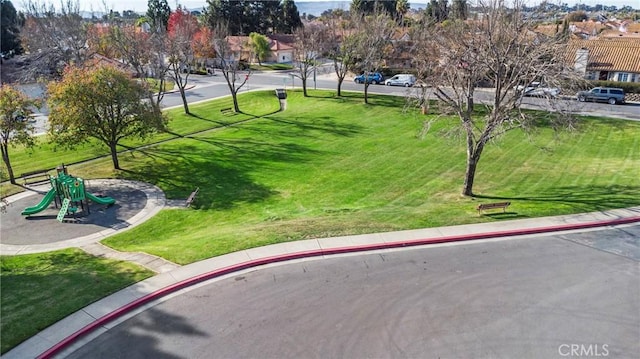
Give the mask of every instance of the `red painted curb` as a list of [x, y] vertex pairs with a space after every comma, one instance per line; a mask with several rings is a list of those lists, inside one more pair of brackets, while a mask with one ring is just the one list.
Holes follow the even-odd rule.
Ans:
[[84, 327], [67, 337], [37, 357], [39, 359], [46, 359], [51, 358], [59, 353], [81, 337], [133, 310], [145, 304], [179, 290], [204, 281], [242, 270], [268, 264], [318, 256], [360, 252], [374, 250], [398, 248], [443, 243], [458, 242], [501, 237], [515, 236], [594, 228], [608, 226], [613, 226], [640, 222], [640, 216], [612, 220], [607, 220], [576, 224], [569, 224], [537, 228], [489, 232], [467, 235], [461, 235], [383, 243], [313, 250], [279, 255], [252, 260], [229, 266], [195, 276], [158, 290], [134, 301], [107, 314]]

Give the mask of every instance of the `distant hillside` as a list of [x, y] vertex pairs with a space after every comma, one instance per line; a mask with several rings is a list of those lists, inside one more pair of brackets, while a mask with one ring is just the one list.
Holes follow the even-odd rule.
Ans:
[[[305, 1], [295, 1], [296, 6], [301, 16], [304, 14], [310, 14], [316, 16], [320, 16], [325, 10], [334, 9], [339, 9], [348, 10], [350, 7], [351, 1], [317, 1], [313, 2]], [[411, 10], [412, 9], [426, 8], [427, 3], [417, 2], [409, 2]]]

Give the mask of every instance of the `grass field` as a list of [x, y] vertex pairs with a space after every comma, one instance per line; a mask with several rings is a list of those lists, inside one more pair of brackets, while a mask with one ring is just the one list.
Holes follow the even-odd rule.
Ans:
[[19, 343], [66, 316], [111, 293], [151, 276], [153, 273], [131, 263], [96, 258], [78, 249], [69, 249], [60, 251], [38, 254], [15, 256], [0, 256], [0, 292], [2, 315], [0, 335], [1, 343], [0, 352], [4, 353]]
[[[465, 159], [464, 145], [460, 141], [437, 136], [447, 123], [434, 127], [425, 140], [416, 138], [424, 118], [414, 112], [402, 113], [403, 98], [373, 96], [371, 105], [364, 105], [359, 94], [338, 99], [318, 90], [312, 99], [303, 99], [299, 93], [290, 94], [287, 112], [274, 112], [267, 108], [243, 107], [250, 120], [219, 130], [201, 133], [131, 153], [123, 161], [127, 177], [157, 184], [172, 198], [185, 198], [196, 186], [201, 188], [194, 210], [166, 210], [138, 228], [104, 241], [117, 249], [149, 252], [183, 264], [249, 247], [300, 239], [561, 214], [638, 205], [640, 185], [640, 124], [626, 121], [586, 119], [581, 122], [582, 131], [576, 134], [557, 134], [544, 126], [534, 138], [515, 131], [486, 149], [477, 175], [475, 191], [480, 196], [475, 199], [460, 197]], [[479, 201], [511, 200], [510, 214], [479, 217], [474, 208]]]
[[[169, 111], [171, 132], [158, 135], [150, 140], [155, 146], [140, 148], [141, 140], [124, 143], [131, 151], [120, 154], [121, 171], [113, 171], [105, 149], [94, 143], [76, 151], [54, 150], [43, 144], [31, 154], [17, 148], [15, 154], [16, 173], [97, 158], [70, 167], [70, 173], [87, 178], [118, 177], [146, 181], [160, 186], [170, 198], [185, 198], [196, 186], [201, 189], [193, 209], [165, 209], [144, 224], [103, 241], [107, 245], [126, 251], [144, 251], [183, 264], [250, 247], [293, 240], [571, 213], [640, 205], [640, 122], [585, 117], [580, 122], [581, 132], [558, 135], [544, 125], [533, 138], [516, 131], [487, 147], [480, 163], [475, 186], [476, 198], [461, 197], [466, 149], [460, 140], [442, 137], [438, 134], [456, 123], [455, 118], [435, 125], [424, 139], [418, 138], [424, 116], [413, 110], [403, 111], [404, 99], [370, 94], [370, 105], [363, 104], [361, 95], [348, 93], [342, 98], [335, 98], [331, 92], [310, 90], [312, 98], [303, 98], [299, 92], [289, 92], [287, 111], [279, 112], [277, 100], [271, 91], [244, 94], [239, 98], [243, 114], [223, 115], [219, 109], [230, 106], [230, 98], [189, 106], [194, 116], [180, 115], [180, 109]], [[4, 334], [5, 313], [17, 312], [14, 322], [26, 321], [36, 312], [40, 297], [75, 290], [50, 286], [48, 281], [33, 284], [35, 300], [24, 304], [24, 310], [15, 310], [31, 293], [13, 293], [17, 286], [5, 288], [5, 267], [11, 260], [16, 270], [15, 278], [30, 278], [28, 260], [47, 268], [48, 258], [18, 256], [14, 258], [2, 258], [2, 305]], [[480, 217], [475, 210], [477, 203], [508, 199], [512, 204], [508, 213]], [[76, 253], [72, 262], [58, 261], [61, 269], [70, 275], [79, 275], [88, 271], [75, 265], [75, 261], [90, 263], [96, 259], [85, 258]], [[106, 281], [93, 282], [97, 293], [107, 293]], [[129, 283], [148, 274], [137, 274], [128, 277]], [[104, 294], [98, 294], [75, 307], [85, 305]], [[44, 271], [42, 278], [57, 278], [55, 274]], [[104, 271], [117, 273], [122, 270], [109, 267]], [[5, 186], [3, 191], [17, 189]]]

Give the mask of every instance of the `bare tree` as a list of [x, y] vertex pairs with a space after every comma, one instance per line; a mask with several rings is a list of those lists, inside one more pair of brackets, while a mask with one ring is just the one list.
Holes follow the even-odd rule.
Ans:
[[297, 28], [294, 32], [294, 64], [296, 68], [295, 76], [301, 79], [304, 97], [308, 97], [307, 88], [307, 81], [311, 75], [316, 69], [316, 63], [317, 59], [325, 51], [327, 44], [327, 32], [323, 26], [314, 24], [309, 24], [305, 26]]
[[169, 17], [169, 23], [167, 35], [167, 45], [169, 69], [169, 74], [175, 82], [179, 90], [183, 102], [183, 106], [185, 114], [190, 114], [186, 97], [185, 89], [188, 83], [188, 79], [195, 56], [195, 52], [192, 46], [192, 42], [199, 29], [196, 18], [188, 10], [184, 9], [179, 6]]
[[165, 86], [167, 75], [169, 71], [165, 46], [166, 40], [166, 32], [155, 32], [151, 34], [148, 42], [149, 48], [149, 56], [148, 71], [150, 76], [158, 82], [159, 91], [154, 94], [149, 91], [149, 96], [152, 103], [158, 108], [159, 108], [165, 93]]
[[[459, 129], [465, 139], [467, 151], [467, 162], [462, 194], [466, 196], [474, 196], [473, 189], [476, 170], [485, 146], [498, 137], [514, 129], [528, 130], [535, 125], [534, 118], [521, 109], [522, 95], [513, 89], [520, 84], [532, 81], [540, 81], [550, 87], [558, 87], [567, 81], [580, 81], [579, 75], [569, 67], [565, 66], [563, 44], [559, 39], [535, 33], [532, 25], [519, 11], [521, 3], [517, 0], [510, 9], [500, 0], [490, 0], [485, 4], [481, 4], [483, 16], [481, 20], [470, 22], [454, 21], [423, 29], [435, 40], [430, 42], [431, 48], [424, 48], [420, 50], [434, 53], [440, 58], [434, 68], [423, 70], [432, 74], [435, 95], [444, 111], [455, 114], [459, 119]], [[493, 84], [494, 91], [484, 113], [474, 111], [474, 95], [482, 82]], [[574, 126], [569, 112], [558, 106], [551, 124], [557, 128]], [[549, 104], [556, 105], [562, 102], [550, 99]]]
[[329, 16], [325, 17], [325, 23], [330, 34], [327, 39], [327, 47], [328, 57], [333, 61], [334, 70], [338, 79], [337, 90], [337, 95], [341, 97], [341, 87], [347, 74], [353, 70], [357, 56], [357, 37], [353, 35], [353, 28], [348, 19], [343, 19], [340, 12], [332, 12]]
[[364, 101], [368, 104], [368, 88], [370, 83], [367, 79], [367, 75], [380, 69], [391, 45], [390, 40], [395, 24], [393, 20], [385, 13], [374, 12], [370, 15], [354, 14], [352, 20], [356, 27], [356, 31], [354, 35], [357, 46], [358, 65], [365, 75], [364, 88]]
[[25, 80], [30, 79], [58, 77], [66, 65], [82, 65], [91, 55], [87, 48], [87, 28], [80, 14], [79, 1], [67, 0], [60, 3], [60, 8], [56, 9], [53, 4], [49, 5], [35, 1], [30, 1], [25, 4], [25, 24], [21, 32], [21, 41], [26, 50], [29, 65], [25, 68], [21, 78]]
[[229, 33], [227, 24], [222, 23], [218, 23], [213, 30], [211, 41], [215, 52], [217, 64], [227, 83], [233, 100], [234, 112], [240, 112], [237, 95], [240, 90], [247, 82], [251, 74], [251, 69], [247, 68], [246, 72], [241, 70], [241, 54], [244, 48], [248, 49], [251, 47], [247, 44], [234, 44], [240, 48], [232, 48], [230, 41]]

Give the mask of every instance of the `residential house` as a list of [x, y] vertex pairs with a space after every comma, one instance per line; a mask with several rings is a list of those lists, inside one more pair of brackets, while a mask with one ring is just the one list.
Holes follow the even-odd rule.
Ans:
[[[268, 56], [263, 62], [270, 63], [289, 63], [293, 61], [294, 45], [294, 39], [293, 35], [281, 34], [271, 34], [267, 35], [269, 40], [270, 52]], [[252, 50], [249, 45], [250, 41], [249, 36], [228, 36], [227, 40], [230, 46], [231, 54], [227, 60], [236, 61], [241, 61], [252, 62], [256, 60]]]
[[269, 57], [264, 62], [287, 63], [293, 62], [295, 46], [294, 48], [295, 40], [293, 35], [285, 34], [270, 34], [266, 36], [270, 39], [270, 53]]
[[570, 40], [567, 46], [566, 58], [568, 63], [574, 66], [576, 70], [584, 74], [585, 78], [592, 80], [619, 81], [620, 82], [640, 82], [640, 38], [636, 37], [615, 37], [613, 38], [605, 37], [588, 40], [578, 40], [574, 39]]

